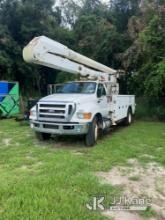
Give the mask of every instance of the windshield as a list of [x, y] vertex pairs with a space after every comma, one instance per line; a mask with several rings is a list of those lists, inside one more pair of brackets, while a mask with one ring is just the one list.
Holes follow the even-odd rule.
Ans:
[[61, 93], [66, 94], [64, 93], [83, 94], [93, 94], [95, 92], [96, 88], [96, 83], [94, 82], [73, 82], [69, 83], [66, 83], [61, 85], [56, 89], [56, 93]]

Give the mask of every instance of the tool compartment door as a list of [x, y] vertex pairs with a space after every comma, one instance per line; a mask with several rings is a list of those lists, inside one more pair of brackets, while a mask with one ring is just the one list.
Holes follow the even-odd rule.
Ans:
[[113, 98], [113, 110], [114, 120], [117, 121], [118, 121], [127, 117], [128, 108], [131, 107], [134, 114], [135, 101], [135, 97], [132, 95], [114, 95]]

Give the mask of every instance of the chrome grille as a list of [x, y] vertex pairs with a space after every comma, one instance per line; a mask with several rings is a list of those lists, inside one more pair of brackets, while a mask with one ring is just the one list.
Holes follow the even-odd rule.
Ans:
[[59, 103], [53, 102], [49, 103], [45, 102], [39, 102], [38, 105], [38, 120], [45, 121], [68, 121], [71, 117], [73, 114], [75, 110], [75, 104], [73, 103]]

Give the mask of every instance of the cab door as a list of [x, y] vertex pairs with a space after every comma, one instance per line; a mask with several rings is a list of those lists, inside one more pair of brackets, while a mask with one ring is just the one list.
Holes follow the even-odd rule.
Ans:
[[101, 83], [99, 83], [97, 89], [97, 95], [96, 93], [97, 97], [97, 101], [100, 112], [101, 113], [103, 117], [107, 117], [108, 115], [108, 110], [109, 112], [108, 107], [108, 102], [107, 97], [106, 90], [103, 84]]

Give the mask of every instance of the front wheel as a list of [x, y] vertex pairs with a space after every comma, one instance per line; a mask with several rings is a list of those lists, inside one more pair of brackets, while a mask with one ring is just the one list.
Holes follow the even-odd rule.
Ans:
[[85, 138], [85, 142], [86, 146], [91, 147], [89, 146], [94, 146], [94, 145], [96, 142], [98, 138], [99, 134], [99, 126], [97, 117], [95, 117], [89, 127], [88, 133], [86, 134]]
[[39, 132], [35, 132], [36, 138], [40, 141], [45, 141], [50, 139], [51, 135], [51, 134]]

